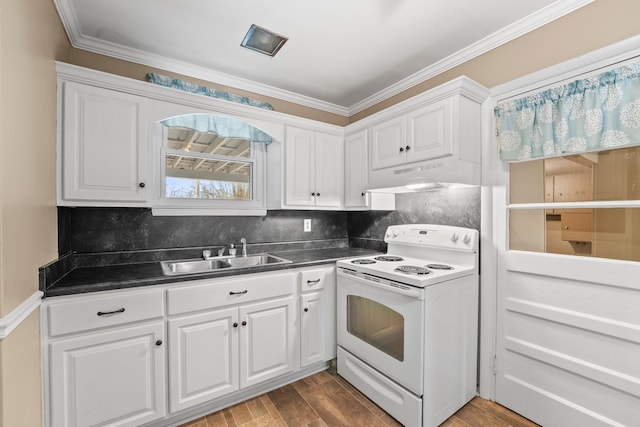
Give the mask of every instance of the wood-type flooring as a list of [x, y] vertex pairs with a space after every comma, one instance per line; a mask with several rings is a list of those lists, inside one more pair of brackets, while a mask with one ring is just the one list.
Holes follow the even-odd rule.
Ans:
[[[323, 371], [249, 400], [182, 425], [181, 427], [262, 427], [266, 426], [291, 427], [363, 427], [402, 426], [377, 406], [340, 376]], [[441, 427], [536, 427], [536, 424], [493, 402], [476, 397], [442, 424]]]

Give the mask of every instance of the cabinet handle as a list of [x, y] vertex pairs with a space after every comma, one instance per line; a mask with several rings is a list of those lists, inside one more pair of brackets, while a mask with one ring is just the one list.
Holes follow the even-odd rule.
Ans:
[[361, 197], [364, 197], [365, 195], [365, 194], [363, 191], [361, 194]]
[[306, 306], [304, 309], [304, 312], [308, 312], [309, 310], [308, 306], [307, 308]]
[[234, 328], [237, 328], [238, 327], [238, 323], [236, 322], [234, 322], [233, 325]]
[[307, 280], [307, 284], [312, 284], [319, 283], [321, 279], [318, 279], [314, 280]]
[[147, 185], [143, 182], [141, 182], [140, 184], [139, 182], [139, 187], [142, 188], [143, 188]]
[[158, 340], [155, 342], [156, 346], [161, 346], [163, 342], [162, 340]]
[[107, 312], [103, 312], [101, 311], [97, 312], [97, 315], [100, 316], [112, 315], [119, 314], [125, 312], [125, 308], [124, 307], [117, 310]]
[[401, 152], [405, 151], [404, 150], [404, 147], [400, 147], [399, 150]]
[[247, 322], [246, 321], [242, 321], [241, 325], [242, 323], [242, 326], [246, 326], [247, 324]]
[[230, 290], [229, 295], [239, 295], [248, 293], [248, 290], [244, 290], [242, 291], [231, 291]]
[[407, 145], [405, 148], [407, 152], [408, 151], [412, 148], [411, 147]]

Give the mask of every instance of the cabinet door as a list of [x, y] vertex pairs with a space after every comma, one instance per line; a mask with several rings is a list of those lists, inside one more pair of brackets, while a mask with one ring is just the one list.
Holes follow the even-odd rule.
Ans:
[[238, 367], [238, 312], [237, 307], [213, 312], [182, 317], [168, 322], [169, 346], [169, 379], [170, 389], [169, 393], [170, 411], [173, 413], [237, 390], [239, 386]]
[[165, 371], [164, 322], [157, 322], [146, 325], [115, 330], [56, 341], [49, 345], [51, 384], [51, 427], [72, 427], [101, 425], [136, 426], [165, 416]]
[[316, 194], [315, 206], [340, 208], [342, 205], [344, 182], [344, 168], [343, 137], [321, 133], [316, 133], [315, 140], [315, 183], [314, 190]]
[[365, 190], [368, 182], [368, 160], [367, 131], [362, 131], [345, 139], [345, 207], [350, 208], [367, 208], [366, 194]]
[[301, 296], [300, 318], [301, 320], [300, 340], [301, 346], [301, 368], [313, 363], [325, 361], [326, 333], [327, 328], [325, 311], [323, 301], [323, 292], [315, 292]]
[[372, 128], [371, 155], [371, 166], [373, 170], [397, 165], [405, 163], [406, 159], [405, 151], [406, 141], [406, 120], [403, 115], [402, 117], [395, 118], [375, 126]]
[[308, 130], [289, 127], [288, 126], [286, 131], [285, 154], [285, 204], [295, 206], [315, 206], [315, 189], [313, 180], [315, 176], [315, 137], [314, 132]]
[[453, 152], [453, 140], [452, 99], [447, 99], [435, 103], [412, 112], [407, 115], [407, 126], [408, 134], [407, 143], [405, 148], [408, 163], [421, 161], [451, 155]]
[[240, 387], [247, 387], [292, 371], [295, 367], [294, 360], [295, 323], [294, 318], [294, 297], [273, 300], [240, 307]]
[[146, 98], [72, 82], [64, 82], [63, 111], [61, 142], [61, 155], [62, 163], [59, 167], [61, 175], [60, 204], [74, 205], [75, 201], [85, 201], [97, 206], [102, 202], [126, 202], [130, 205], [146, 205], [148, 201], [147, 165], [148, 159], [145, 122], [146, 106]]

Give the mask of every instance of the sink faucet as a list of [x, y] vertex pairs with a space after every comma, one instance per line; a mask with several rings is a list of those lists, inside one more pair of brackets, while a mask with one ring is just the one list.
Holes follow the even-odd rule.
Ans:
[[242, 245], [242, 256], [245, 257], [247, 256], [246, 240], [247, 239], [243, 237], [240, 241]]

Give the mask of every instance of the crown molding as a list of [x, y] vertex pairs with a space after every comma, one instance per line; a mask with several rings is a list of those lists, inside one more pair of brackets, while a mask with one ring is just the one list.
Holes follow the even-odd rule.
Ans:
[[349, 107], [342, 106], [231, 75], [200, 66], [104, 41], [82, 35], [70, 0], [53, 0], [73, 47], [84, 50], [201, 79], [267, 96], [334, 114], [349, 117], [459, 65], [576, 10], [595, 0], [560, 0], [510, 25], [442, 60], [406, 78], [401, 80]]
[[13, 329], [15, 329], [29, 314], [40, 306], [42, 297], [44, 295], [42, 291], [37, 291], [15, 308], [6, 316], [0, 319], [0, 340], [5, 339]]
[[536, 29], [593, 2], [595, 0], [561, 0], [498, 31], [473, 44], [394, 84], [349, 107], [349, 117], [379, 103], [408, 89], [485, 53]]

